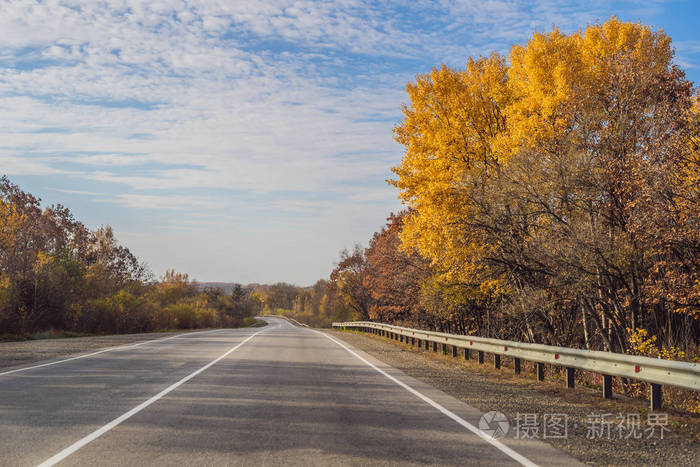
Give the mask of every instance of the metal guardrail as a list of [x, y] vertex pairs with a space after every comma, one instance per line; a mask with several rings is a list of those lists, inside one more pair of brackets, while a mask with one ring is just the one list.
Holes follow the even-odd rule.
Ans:
[[484, 362], [484, 353], [494, 354], [494, 367], [500, 368], [500, 356], [513, 357], [515, 373], [520, 373], [521, 360], [537, 362], [537, 375], [539, 380], [544, 380], [544, 363], [565, 367], [567, 371], [567, 387], [574, 388], [575, 369], [595, 372], [603, 375], [603, 390], [605, 398], [612, 398], [612, 377], [623, 377], [651, 383], [650, 398], [652, 410], [657, 409], [661, 407], [661, 385], [669, 385], [692, 390], [700, 390], [700, 365], [695, 363], [674, 361], [600, 351], [594, 351], [519, 342], [422, 330], [366, 321], [356, 322], [333, 323], [333, 327], [337, 328], [365, 330], [404, 342], [419, 346], [432, 344], [434, 352], [440, 344], [445, 354], [449, 345], [452, 347], [452, 355], [457, 358], [459, 349], [463, 349], [465, 359], [469, 359], [472, 351], [477, 351], [480, 364]]

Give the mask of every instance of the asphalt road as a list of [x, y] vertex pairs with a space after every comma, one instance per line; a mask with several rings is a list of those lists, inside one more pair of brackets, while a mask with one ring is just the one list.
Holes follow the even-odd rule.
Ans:
[[263, 328], [234, 329], [190, 334], [11, 373], [0, 369], [0, 464], [5, 465], [181, 465], [409, 465], [413, 464], [476, 465], [577, 465], [576, 460], [540, 441], [513, 439], [511, 429], [509, 435], [496, 441], [476, 428], [483, 413], [321, 332], [297, 327], [279, 318], [264, 318], [271, 324]]

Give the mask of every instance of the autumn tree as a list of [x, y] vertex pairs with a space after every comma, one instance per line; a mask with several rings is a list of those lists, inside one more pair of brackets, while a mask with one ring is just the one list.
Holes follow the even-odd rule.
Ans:
[[365, 253], [366, 265], [363, 274], [363, 286], [368, 289], [372, 299], [372, 303], [369, 313], [369, 319], [386, 322], [395, 322], [418, 323], [422, 314], [420, 295], [423, 282], [430, 272], [428, 261], [416, 253], [409, 254], [402, 250], [399, 236], [403, 223], [403, 219], [409, 214], [405, 211], [396, 215], [391, 214], [387, 221], [386, 226], [374, 234]]
[[357, 243], [351, 252], [347, 250], [341, 251], [339, 262], [330, 275], [331, 285], [337, 293], [343, 304], [351, 310], [355, 315], [357, 319], [364, 320], [369, 319], [369, 315], [372, 304], [372, 297], [369, 290], [363, 284], [365, 275], [366, 263], [365, 250]]
[[536, 34], [526, 44], [513, 47], [507, 60], [497, 56], [469, 61], [465, 70], [436, 69], [406, 87], [411, 101], [394, 133], [407, 150], [393, 180], [402, 200], [414, 211], [401, 235], [405, 248], [413, 248], [429, 259], [445, 278], [463, 286], [473, 305], [489, 304], [484, 311], [497, 314], [501, 330], [516, 329], [525, 340], [620, 350], [627, 349], [628, 328], [650, 327], [669, 341], [697, 338], [698, 284], [697, 98], [690, 83], [673, 63], [669, 36], [642, 25], [611, 20], [568, 36], [556, 30], [546, 34]]

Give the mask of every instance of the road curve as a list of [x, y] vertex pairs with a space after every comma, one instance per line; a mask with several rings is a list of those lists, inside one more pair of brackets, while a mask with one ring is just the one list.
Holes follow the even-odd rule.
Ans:
[[181, 336], [0, 376], [0, 465], [200, 465], [436, 465], [578, 465], [574, 459], [542, 442], [509, 438], [491, 441], [476, 429], [483, 413], [321, 332], [295, 326], [282, 319], [266, 317], [267, 327], [238, 329]]

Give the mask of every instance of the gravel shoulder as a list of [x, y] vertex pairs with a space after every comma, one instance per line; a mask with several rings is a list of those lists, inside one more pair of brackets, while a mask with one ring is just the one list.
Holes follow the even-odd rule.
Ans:
[[[464, 402], [485, 412], [495, 410], [507, 415], [513, 430], [519, 413], [522, 427], [526, 425], [525, 414], [536, 414], [537, 437], [565, 451], [576, 458], [591, 465], [643, 465], [700, 466], [700, 417], [667, 410], [653, 413], [668, 417], [662, 440], [659, 427], [649, 438], [647, 402], [617, 396], [612, 400], [605, 400], [598, 391], [583, 387], [568, 389], [559, 381], [539, 382], [524, 370], [517, 378], [507, 367], [497, 370], [489, 367], [489, 360], [482, 366], [474, 360], [466, 361], [436, 352], [415, 349], [387, 338], [350, 331], [324, 330], [334, 336], [417, 379], [421, 380]], [[560, 439], [543, 439], [545, 414], [566, 414], [567, 437]], [[632, 422], [638, 416], [641, 423], [640, 430], [628, 430], [627, 414], [632, 414]], [[599, 426], [602, 430], [601, 437], [592, 429]], [[636, 432], [642, 434], [638, 440], [633, 437]], [[601, 419], [593, 415], [610, 414]], [[610, 420], [610, 426], [601, 420]]]
[[186, 330], [171, 332], [162, 332], [84, 337], [51, 339], [43, 339], [13, 342], [0, 342], [0, 368], [18, 367], [41, 361], [64, 358], [107, 348], [169, 337], [173, 335], [202, 331], [202, 329], [190, 331]]

